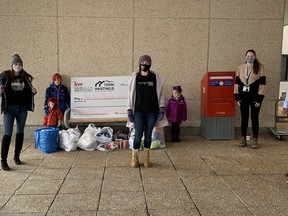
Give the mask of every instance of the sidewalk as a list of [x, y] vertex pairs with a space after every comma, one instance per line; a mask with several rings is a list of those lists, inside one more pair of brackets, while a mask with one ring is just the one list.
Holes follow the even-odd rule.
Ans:
[[21, 215], [30, 216], [55, 215], [84, 216], [97, 215], [101, 216], [110, 215], [166, 215], [192, 216], [237, 215], [245, 216], [252, 215], [288, 215], [288, 178], [284, 175], [288, 170], [288, 138], [279, 141], [272, 133], [267, 132], [259, 136], [260, 148], [255, 150], [251, 149], [251, 144], [244, 148], [237, 147], [240, 139], [238, 134], [236, 140], [210, 141], [196, 135], [182, 137], [182, 143], [174, 143], [166, 142], [167, 148], [159, 150], [151, 150], [151, 160], [154, 166], [150, 168], [130, 168], [131, 150], [119, 149], [112, 152], [104, 152], [96, 151], [90, 152], [79, 150], [72, 152], [59, 151], [52, 154], [44, 154], [34, 148], [34, 140], [26, 140], [21, 157], [23, 164], [18, 166], [14, 164], [13, 159], [14, 144], [10, 147], [9, 158], [11, 171], [7, 172], [0, 170], [0, 215]]

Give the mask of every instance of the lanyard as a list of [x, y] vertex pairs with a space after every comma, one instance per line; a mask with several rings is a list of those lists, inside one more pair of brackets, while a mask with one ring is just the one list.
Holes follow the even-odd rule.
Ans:
[[248, 81], [253, 68], [253, 66], [250, 70], [249, 72], [248, 69], [248, 64], [246, 64], [246, 72], [245, 70], [246, 83], [248, 86]]

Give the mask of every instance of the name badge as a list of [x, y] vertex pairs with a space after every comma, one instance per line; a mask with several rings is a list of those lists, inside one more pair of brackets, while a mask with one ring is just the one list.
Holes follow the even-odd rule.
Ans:
[[243, 86], [243, 92], [249, 92], [250, 90], [250, 86]]

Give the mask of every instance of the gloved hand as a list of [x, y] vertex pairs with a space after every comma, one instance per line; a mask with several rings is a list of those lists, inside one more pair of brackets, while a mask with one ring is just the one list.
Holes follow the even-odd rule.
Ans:
[[127, 110], [128, 119], [130, 122], [134, 122], [134, 118], [133, 111], [130, 109]]
[[163, 119], [165, 112], [165, 108], [162, 108], [162, 106], [159, 110], [158, 116], [157, 117], [158, 121], [161, 121]]

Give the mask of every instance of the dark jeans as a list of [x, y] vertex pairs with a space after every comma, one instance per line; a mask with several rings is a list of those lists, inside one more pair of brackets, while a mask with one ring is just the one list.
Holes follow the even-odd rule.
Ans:
[[255, 107], [255, 106], [254, 102], [247, 102], [243, 101], [240, 106], [241, 116], [241, 133], [242, 137], [246, 137], [247, 133], [248, 124], [249, 118], [249, 112], [251, 108], [251, 116], [252, 126], [253, 138], [258, 138], [259, 130], [259, 119], [260, 107]]
[[153, 129], [156, 122], [158, 113], [151, 113], [135, 112], [134, 117], [135, 136], [133, 146], [134, 149], [139, 149], [140, 147], [142, 137], [144, 131], [144, 148], [150, 148], [151, 144], [151, 138]]
[[10, 106], [8, 107], [6, 112], [3, 115], [3, 121], [4, 135], [8, 135], [10, 136], [12, 135], [14, 123], [14, 122], [16, 118], [16, 133], [24, 133], [24, 129], [27, 117], [27, 108], [24, 106], [20, 106], [14, 105], [16, 106]]

